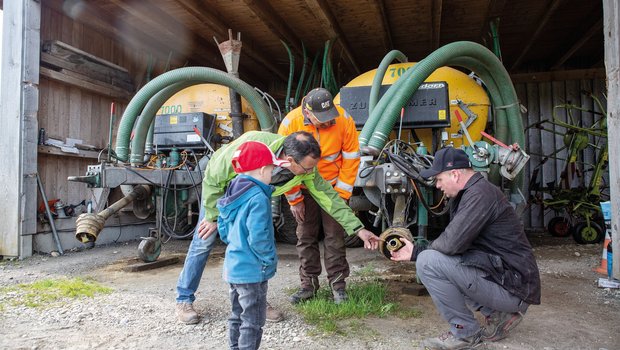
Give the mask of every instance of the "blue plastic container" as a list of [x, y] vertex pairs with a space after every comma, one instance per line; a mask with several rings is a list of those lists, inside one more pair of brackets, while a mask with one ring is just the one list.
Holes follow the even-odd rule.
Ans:
[[611, 202], [609, 201], [605, 201], [607, 202], [600, 202], [600, 206], [602, 210], [603, 216], [605, 221], [610, 221], [611, 219]]

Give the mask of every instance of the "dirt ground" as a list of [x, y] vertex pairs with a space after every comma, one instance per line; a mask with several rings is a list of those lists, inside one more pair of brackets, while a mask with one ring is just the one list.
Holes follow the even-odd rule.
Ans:
[[[131, 242], [64, 254], [55, 258], [48, 255], [39, 255], [25, 260], [0, 263], [0, 286], [58, 277], [88, 276], [113, 289], [113, 293], [89, 299], [71, 300], [41, 308], [15, 307], [6, 302], [11, 296], [0, 296], [0, 302], [5, 301], [0, 317], [0, 349], [130, 349], [141, 348], [164, 349], [226, 349], [226, 319], [229, 309], [227, 287], [221, 279], [222, 245], [214, 252], [204, 273], [195, 305], [204, 318], [200, 324], [189, 326], [178, 323], [174, 315], [175, 284], [183, 263], [143, 272], [124, 272], [122, 268], [135, 261], [138, 242]], [[541, 305], [531, 307], [523, 321], [508, 338], [500, 342], [484, 345], [488, 349], [620, 349], [620, 291], [596, 287], [598, 276], [591, 268], [600, 265], [601, 245], [579, 246], [569, 238], [555, 238], [534, 235], [530, 237], [535, 249], [543, 284]], [[289, 293], [298, 283], [298, 265], [294, 245], [278, 244], [280, 260], [276, 277], [270, 281], [268, 298], [274, 306], [284, 311], [287, 317], [283, 322], [266, 324], [261, 349], [414, 349], [421, 340], [444, 331], [447, 327], [437, 313], [429, 296], [416, 296], [402, 292], [410, 283], [414, 269], [412, 264], [391, 262], [376, 253], [359, 248], [347, 250], [353, 279], [360, 279], [358, 271], [371, 269], [388, 281], [394, 297], [403, 305], [414, 306], [422, 312], [421, 318], [403, 319], [392, 317], [357, 320], [349, 325], [347, 335], [325, 335], [306, 324], [286, 300]], [[172, 241], [164, 246], [162, 257], [183, 256], [190, 241]]]

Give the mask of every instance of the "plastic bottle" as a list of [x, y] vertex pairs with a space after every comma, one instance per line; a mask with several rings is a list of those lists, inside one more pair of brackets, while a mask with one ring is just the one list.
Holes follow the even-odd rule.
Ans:
[[613, 276], [612, 271], [613, 261], [612, 242], [611, 239], [607, 246], [607, 267], [608, 279], [610, 279], [611, 280]]

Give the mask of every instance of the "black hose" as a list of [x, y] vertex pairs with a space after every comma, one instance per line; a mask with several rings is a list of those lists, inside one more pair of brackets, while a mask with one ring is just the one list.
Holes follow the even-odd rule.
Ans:
[[[177, 189], [176, 188], [172, 189], [169, 187], [173, 176], [174, 170], [170, 171], [170, 172], [166, 181], [166, 185], [163, 192], [162, 199], [161, 227], [165, 234], [175, 239], [184, 239], [189, 237], [192, 235], [196, 225], [191, 226], [188, 222], [179, 234], [175, 229], [170, 227], [166, 214], [166, 208], [168, 192], [172, 190], [176, 193]], [[178, 209], [175, 213], [175, 221], [177, 216]], [[192, 188], [196, 188], [195, 184]], [[176, 195], [174, 199], [176, 202]]]

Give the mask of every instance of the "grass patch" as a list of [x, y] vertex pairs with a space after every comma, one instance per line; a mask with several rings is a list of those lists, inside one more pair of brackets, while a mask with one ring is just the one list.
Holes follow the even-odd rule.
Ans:
[[[347, 301], [339, 305], [334, 304], [329, 287], [319, 289], [316, 297], [312, 299], [297, 305], [296, 308], [301, 314], [306, 322], [316, 326], [319, 332], [333, 334], [343, 334], [347, 333], [340, 324], [345, 322], [340, 321], [352, 319], [359, 320], [368, 317], [385, 317], [391, 315], [402, 317], [415, 317], [420, 315], [419, 310], [417, 314], [411, 313], [403, 313], [402, 307], [397, 303], [390, 301], [388, 297], [388, 289], [386, 285], [378, 281], [361, 283], [350, 283], [347, 289], [348, 297]], [[355, 323], [350, 323], [350, 325], [355, 325]]]
[[377, 277], [377, 273], [376, 268], [372, 262], [369, 262], [363, 267], [358, 270], [354, 273], [354, 276], [359, 277], [366, 278], [370, 278]]
[[16, 306], [39, 307], [48, 306], [53, 303], [65, 299], [72, 299], [88, 297], [92, 298], [97, 294], [108, 294], [112, 292], [111, 288], [103, 286], [91, 279], [74, 278], [70, 279], [46, 279], [27, 284], [20, 284], [8, 287], [0, 288], [0, 293], [2, 299], [9, 300], [10, 304]]

